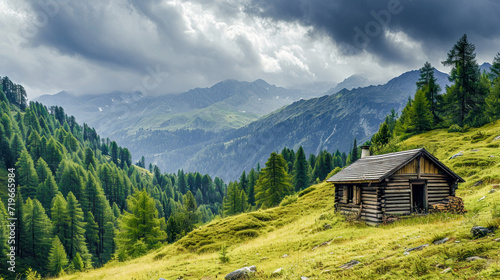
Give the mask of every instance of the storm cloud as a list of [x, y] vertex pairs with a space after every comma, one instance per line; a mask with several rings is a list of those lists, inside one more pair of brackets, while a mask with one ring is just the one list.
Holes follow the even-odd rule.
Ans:
[[288, 87], [315, 82], [338, 82], [353, 74], [362, 73], [377, 81], [383, 81], [409, 70], [418, 69], [428, 60], [438, 67], [453, 44], [465, 32], [477, 48], [479, 62], [490, 61], [500, 49], [500, 32], [499, 25], [500, 3], [490, 0], [467, 1], [395, 0], [356, 1], [322, 0], [271, 0], [114, 0], [110, 1], [44, 0], [5, 0], [0, 3], [0, 28], [4, 40], [0, 40], [0, 76], [8, 75], [14, 82], [24, 84], [30, 97], [64, 90], [77, 94], [96, 94], [119, 90], [127, 92], [137, 90], [152, 95], [180, 92], [196, 87], [206, 87], [226, 79], [253, 81], [260, 78], [277, 85]]
[[479, 0], [475, 1], [463, 0], [374, 0], [352, 1], [330, 0], [278, 0], [274, 1], [258, 0], [254, 0], [245, 7], [249, 13], [278, 21], [299, 22], [303, 25], [313, 27], [313, 32], [329, 36], [340, 48], [344, 55], [357, 55], [362, 52], [366, 51], [373, 54], [384, 63], [393, 63], [408, 64], [409, 60], [416, 59], [416, 56], [408, 56], [404, 47], [404, 41], [420, 45], [425, 53], [434, 54], [450, 48], [462, 34], [467, 33], [472, 42], [477, 44], [486, 52], [490, 52], [495, 48], [500, 51], [499, 41], [500, 29], [495, 27], [500, 26], [500, 2], [492, 0]]

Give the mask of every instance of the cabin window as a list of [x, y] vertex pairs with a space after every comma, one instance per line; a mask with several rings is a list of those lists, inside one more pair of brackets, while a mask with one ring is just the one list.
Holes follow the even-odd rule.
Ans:
[[360, 204], [361, 200], [361, 188], [357, 186], [349, 185], [348, 186], [344, 186], [343, 191], [343, 193], [342, 202], [345, 203]]
[[347, 202], [349, 203], [353, 203], [354, 195], [354, 186], [348, 186], [347, 195]]

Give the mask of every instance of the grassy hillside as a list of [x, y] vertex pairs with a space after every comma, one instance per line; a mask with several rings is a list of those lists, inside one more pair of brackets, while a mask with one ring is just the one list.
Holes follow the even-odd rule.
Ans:
[[[500, 140], [495, 140], [500, 134], [500, 121], [463, 133], [449, 133], [445, 130], [438, 130], [411, 138], [401, 144], [401, 149], [424, 146], [467, 181], [459, 186], [456, 194], [463, 198], [468, 211], [466, 215], [435, 214], [407, 219], [389, 225], [374, 227], [346, 221], [333, 211], [333, 189], [331, 185], [323, 183], [310, 187], [309, 192], [299, 197], [290, 199], [280, 207], [257, 212], [244, 214], [215, 221], [196, 230], [175, 244], [166, 246], [144, 257], [125, 263], [112, 262], [102, 269], [68, 276], [61, 279], [173, 279], [181, 276], [185, 279], [221, 279], [228, 273], [243, 266], [256, 265], [258, 272], [255, 279], [299, 279], [301, 275], [314, 279], [457, 279], [491, 279], [500, 277], [500, 243], [493, 240], [500, 237], [500, 231], [486, 237], [473, 240], [470, 235], [470, 228], [475, 225], [489, 226], [500, 223]], [[222, 264], [219, 260], [219, 248], [227, 245], [230, 263]], [[422, 250], [403, 255], [406, 249], [426, 244], [431, 244]], [[361, 262], [352, 268], [344, 270], [338, 267], [352, 260]], [[448, 236], [451, 240], [441, 245], [435, 245], [431, 242]], [[271, 276], [272, 272], [281, 267], [284, 271], [279, 275]], [[471, 261], [465, 259], [477, 255], [483, 259]], [[449, 159], [460, 151], [464, 155]], [[446, 268], [452, 268], [448, 272], [442, 273]]]

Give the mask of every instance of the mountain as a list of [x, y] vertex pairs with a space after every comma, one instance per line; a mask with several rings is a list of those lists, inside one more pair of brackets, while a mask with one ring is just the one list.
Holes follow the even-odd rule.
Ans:
[[[258, 161], [262, 166], [270, 153], [288, 147], [296, 150], [302, 145], [306, 153], [318, 154], [322, 150], [333, 152], [337, 149], [341, 151], [350, 151], [355, 137], [359, 144], [369, 140], [392, 109], [400, 112], [406, 104], [409, 96], [413, 96], [416, 90], [415, 84], [419, 77], [420, 72], [416, 70], [405, 73], [383, 85], [345, 90], [335, 93], [331, 90], [323, 97], [297, 101], [239, 129], [229, 131], [222, 136], [216, 136], [210, 145], [206, 142], [195, 149], [202, 149], [193, 154], [182, 166], [188, 170], [198, 170], [211, 174], [216, 174], [226, 179], [235, 179], [242, 170], [250, 170]], [[174, 151], [166, 151], [162, 153], [158, 150], [158, 156], [153, 160], [161, 166], [167, 166], [178, 154]], [[448, 75], [435, 70], [435, 75], [440, 85], [445, 88]], [[193, 150], [186, 148], [182, 150], [187, 153]], [[131, 143], [127, 143], [131, 148], [136, 146]]]
[[[312, 279], [442, 279], [470, 278], [499, 279], [498, 251], [500, 247], [498, 230], [481, 238], [473, 238], [470, 231], [475, 225], [497, 229], [500, 222], [498, 179], [499, 152], [493, 139], [500, 134], [498, 121], [479, 128], [474, 128], [465, 133], [449, 133], [445, 130], [435, 130], [411, 138], [400, 144], [398, 148], [424, 147], [466, 181], [458, 186], [456, 195], [462, 198], [468, 213], [464, 214], [444, 214], [416, 215], [391, 224], [372, 227], [349, 221], [334, 211], [334, 189], [332, 185], [324, 182], [310, 187], [297, 195], [287, 199], [278, 207], [218, 219], [200, 227], [175, 243], [167, 245], [137, 259], [78, 274], [82, 279], [140, 279], [147, 275], [151, 278], [178, 279], [221, 279], [230, 272], [243, 267], [256, 265], [258, 279], [299, 279], [303, 276]], [[224, 247], [230, 262], [218, 261]], [[477, 134], [488, 135], [486, 139], [470, 142]], [[348, 270], [341, 266], [350, 263], [354, 266]], [[450, 157], [458, 152], [464, 155], [451, 159]], [[75, 275], [69, 275], [60, 279], [75, 279]], [[440, 245], [433, 242], [449, 238]], [[408, 250], [423, 245], [417, 250]], [[281, 267], [281, 272], [272, 273]]]
[[359, 74], [355, 74], [345, 79], [337, 85], [336, 86], [336, 87], [331, 89], [330, 92], [336, 93], [344, 89], [350, 90], [356, 88], [362, 87], [366, 87], [373, 84], [369, 79], [364, 76]]
[[253, 82], [240, 82], [233, 80], [226, 80], [208, 88], [196, 88], [180, 94], [172, 94], [153, 97], [135, 93], [113, 92], [109, 94], [74, 96], [66, 92], [62, 92], [54, 95], [44, 95], [34, 100], [49, 106], [55, 105], [62, 106], [66, 111], [70, 111], [78, 120], [96, 128], [98, 132], [111, 137], [116, 133], [123, 134], [131, 134], [141, 129], [162, 130], [170, 131], [180, 129], [202, 129], [208, 131], [218, 131], [240, 127], [253, 121], [259, 117], [302, 98], [310, 98], [318, 94], [301, 90], [289, 90], [269, 84], [261, 79]]
[[[95, 127], [100, 134], [111, 137], [121, 145], [128, 147], [137, 161], [143, 154], [147, 162], [157, 164], [164, 172], [174, 172], [181, 168], [187, 171], [198, 171], [229, 180], [235, 180], [242, 171], [251, 169], [258, 162], [263, 164], [272, 151], [278, 151], [285, 147], [297, 149], [301, 144], [307, 153], [317, 153], [322, 149], [348, 151], [355, 137], [361, 143], [369, 139], [378, 129], [379, 125], [392, 109], [400, 112], [405, 105], [409, 96], [413, 96], [416, 89], [415, 84], [419, 77], [419, 71], [409, 71], [383, 85], [363, 87], [337, 92], [337, 87], [326, 92], [322, 98], [300, 99], [307, 95], [307, 91], [289, 90], [271, 85], [260, 79], [251, 83], [228, 80], [207, 88], [197, 88], [181, 94], [150, 97], [134, 93], [117, 92], [101, 96], [72, 96], [64, 92], [53, 96], [42, 96], [37, 100], [47, 105], [60, 105], [73, 114], [79, 122], [85, 122]], [[443, 90], [448, 82], [447, 75], [436, 70], [435, 75]], [[365, 80], [360, 75], [344, 80], [340, 85], [344, 87]]]
[[480, 67], [480, 71], [481, 73], [485, 72], [489, 73], [492, 66], [490, 63], [487, 62], [483, 63]]

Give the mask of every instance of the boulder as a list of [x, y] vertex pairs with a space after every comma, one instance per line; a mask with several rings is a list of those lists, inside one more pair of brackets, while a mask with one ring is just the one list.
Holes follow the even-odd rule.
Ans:
[[460, 156], [463, 156], [463, 152], [460, 152], [450, 157], [450, 159], [453, 159]]
[[497, 238], [493, 240], [496, 242], [500, 242], [500, 238]]
[[251, 274], [255, 273], [257, 271], [256, 266], [251, 266], [249, 267], [244, 267], [236, 270], [230, 273], [225, 276], [225, 280], [232, 280], [247, 279], [249, 278]]
[[349, 269], [359, 264], [360, 264], [360, 262], [356, 260], [353, 260], [345, 264], [340, 266], [340, 268], [345, 269]]
[[281, 268], [276, 269], [275, 271], [271, 273], [272, 276], [276, 276], [281, 274], [283, 272], [283, 268], [279, 267]]
[[471, 228], [471, 231], [470, 231], [473, 238], [480, 238], [485, 236], [488, 234], [493, 232], [493, 231], [487, 228], [480, 226], [475, 226]]
[[476, 256], [472, 256], [474, 257], [469, 257], [465, 260], [467, 261], [471, 261], [482, 260], [483, 258]]
[[446, 238], [444, 238], [440, 240], [435, 241], [432, 243], [438, 245], [446, 243], [449, 239], [447, 236]]
[[304, 280], [309, 280], [309, 278], [304, 276], [300, 276], [302, 277], [299, 279]]
[[479, 186], [483, 184], [483, 181], [481, 180], [478, 181], [473, 184], [473, 187], [475, 187]]
[[442, 274], [450, 272], [452, 269], [449, 267], [447, 268], [440, 272], [442, 273]]
[[408, 249], [407, 248], [404, 252], [404, 255], [409, 255], [409, 252], [413, 251], [417, 251], [421, 250], [426, 247], [430, 245], [428, 244], [423, 244], [425, 245], [420, 245], [420, 246]]

